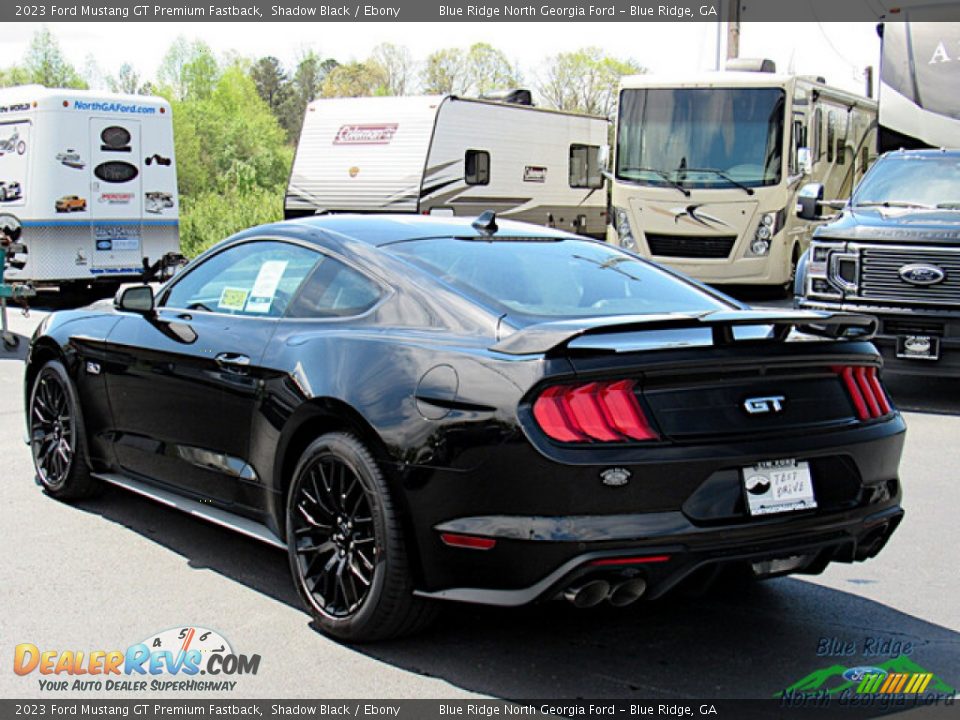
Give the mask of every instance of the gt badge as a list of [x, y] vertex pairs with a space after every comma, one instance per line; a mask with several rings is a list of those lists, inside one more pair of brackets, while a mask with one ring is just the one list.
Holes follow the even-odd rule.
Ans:
[[629, 470], [622, 468], [611, 468], [602, 472], [600, 476], [603, 484], [613, 487], [625, 486], [629, 481], [631, 474]]
[[782, 412], [785, 400], [785, 396], [770, 396], [766, 397], [749, 398], [743, 402], [744, 409], [750, 414], [777, 413]]

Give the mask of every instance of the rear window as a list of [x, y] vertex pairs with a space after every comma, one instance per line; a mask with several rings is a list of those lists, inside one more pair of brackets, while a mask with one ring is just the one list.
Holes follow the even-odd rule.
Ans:
[[442, 281], [487, 304], [502, 307], [513, 314], [556, 318], [717, 310], [733, 307], [708, 293], [618, 249], [601, 243], [571, 239], [517, 239], [492, 241], [444, 238], [410, 241], [389, 245], [389, 251], [427, 271]]

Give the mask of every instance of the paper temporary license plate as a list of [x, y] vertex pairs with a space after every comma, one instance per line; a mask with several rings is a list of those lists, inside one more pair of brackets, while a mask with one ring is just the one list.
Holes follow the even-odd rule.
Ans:
[[939, 337], [934, 336], [914, 335], [907, 335], [897, 337], [897, 357], [908, 359], [936, 360], [939, 359]]
[[795, 459], [783, 459], [762, 462], [742, 469], [743, 484], [749, 514], [754, 516], [812, 509], [817, 507], [809, 464]]

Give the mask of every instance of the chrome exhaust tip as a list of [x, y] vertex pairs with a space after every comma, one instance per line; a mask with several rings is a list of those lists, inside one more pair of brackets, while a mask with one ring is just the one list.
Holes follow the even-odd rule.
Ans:
[[563, 593], [564, 598], [575, 607], [583, 609], [593, 607], [601, 603], [610, 594], [610, 584], [604, 580], [593, 580], [582, 585], [576, 586], [572, 586]]
[[645, 580], [641, 578], [635, 578], [615, 585], [611, 590], [608, 598], [611, 605], [615, 607], [625, 607], [637, 601], [645, 592], [647, 588], [647, 584]]

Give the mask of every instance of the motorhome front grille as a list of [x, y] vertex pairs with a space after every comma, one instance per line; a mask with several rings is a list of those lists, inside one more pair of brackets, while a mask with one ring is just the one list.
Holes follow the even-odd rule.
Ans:
[[731, 251], [736, 240], [736, 236], [693, 236], [646, 233], [645, 236], [652, 255], [663, 257], [723, 259], [729, 257]]
[[[937, 249], [927, 249], [903, 247], [890, 248], [876, 247], [861, 247], [859, 296], [865, 299], [879, 301], [920, 303], [933, 305], [948, 304], [960, 304], [960, 249], [941, 248]], [[929, 285], [919, 285], [908, 282], [901, 276], [901, 269], [912, 264], [929, 265], [939, 268], [944, 274], [943, 280]]]

